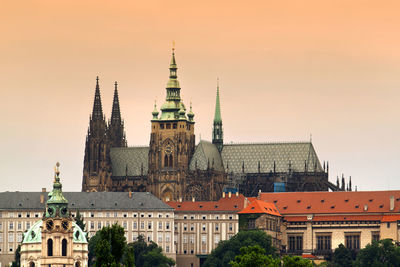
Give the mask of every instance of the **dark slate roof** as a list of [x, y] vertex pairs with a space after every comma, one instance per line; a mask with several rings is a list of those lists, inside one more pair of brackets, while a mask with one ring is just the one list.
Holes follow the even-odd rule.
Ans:
[[271, 143], [249, 144], [224, 144], [222, 152], [222, 158], [225, 169], [230, 171], [228, 172], [238, 173], [242, 173], [242, 167], [244, 164], [244, 173], [258, 173], [258, 162], [260, 162], [260, 172], [268, 172], [273, 171], [275, 162], [275, 172], [287, 172], [290, 164], [292, 171], [304, 172], [305, 168], [305, 163], [307, 163], [308, 169], [307, 171], [313, 171], [316, 165], [316, 171], [321, 172], [323, 171], [317, 155], [311, 142], [298, 142], [294, 143]]
[[191, 160], [189, 167], [190, 170], [195, 170], [197, 165], [197, 169], [203, 170], [207, 170], [208, 165], [209, 163], [210, 168], [213, 168], [218, 171], [224, 171], [223, 163], [221, 157], [220, 153], [215, 145], [208, 141], [203, 141], [202, 139], [196, 147], [195, 151]]
[[[172, 208], [150, 193], [146, 192], [132, 192], [132, 197], [129, 199], [129, 192], [62, 192], [68, 201], [68, 205], [70, 209], [89, 210], [151, 210], [159, 210], [172, 211]], [[0, 210], [8, 210], [12, 209], [19, 210], [44, 210], [48, 192], [0, 192]], [[40, 203], [40, 195], [45, 194], [45, 199], [44, 203]]]
[[148, 159], [149, 147], [125, 147], [123, 148], [111, 148], [110, 152], [112, 171], [112, 176], [126, 176], [126, 174], [129, 176], [134, 176], [147, 175], [148, 169]]

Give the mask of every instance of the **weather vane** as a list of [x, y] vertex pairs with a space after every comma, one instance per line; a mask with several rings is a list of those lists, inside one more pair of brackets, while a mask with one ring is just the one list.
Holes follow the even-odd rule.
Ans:
[[172, 44], [172, 49], [174, 52], [175, 48], [175, 41], [173, 39]]

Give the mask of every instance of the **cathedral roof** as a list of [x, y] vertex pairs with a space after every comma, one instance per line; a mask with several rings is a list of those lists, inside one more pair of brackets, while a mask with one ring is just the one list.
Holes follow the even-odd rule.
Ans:
[[[194, 155], [190, 163], [190, 169], [195, 171], [197, 162], [197, 169], [206, 170], [208, 165], [208, 161], [210, 161], [210, 168], [213, 158], [216, 168], [235, 173], [257, 173], [259, 167], [261, 172], [267, 172], [274, 171], [274, 164], [276, 172], [288, 172], [289, 168], [293, 171], [303, 172], [304, 170], [322, 172], [323, 170], [313, 146], [311, 142], [277, 143], [233, 144], [224, 144], [220, 155], [216, 146], [208, 141], [201, 141], [196, 148]], [[223, 167], [219, 166], [222, 161]]]
[[267, 172], [274, 171], [274, 163], [276, 172], [288, 172], [289, 168], [293, 171], [302, 172], [307, 168], [307, 171], [314, 171], [314, 169], [319, 172], [323, 171], [317, 155], [311, 142], [297, 142], [295, 143], [269, 143], [247, 144], [224, 144], [223, 149], [221, 153], [225, 169], [230, 172], [237, 173], [243, 172], [248, 173], [258, 173], [258, 166], [260, 166], [260, 172]]
[[114, 177], [137, 176], [143, 175], [147, 175], [148, 167], [148, 159], [149, 147], [126, 147], [122, 148], [111, 148], [110, 153], [111, 160], [112, 174]]
[[202, 140], [196, 147], [195, 151], [189, 166], [190, 170], [195, 170], [196, 168], [202, 170], [207, 170], [208, 167], [213, 168], [218, 171], [224, 171], [222, 159], [220, 154], [216, 146], [210, 142]]
[[[144, 192], [132, 192], [129, 198], [129, 192], [63, 192], [64, 196], [69, 200], [68, 207], [71, 210], [115, 210], [172, 210], [169, 206], [165, 204], [159, 199], [150, 193]], [[44, 210], [47, 197], [47, 193], [37, 192], [0, 192], [0, 211], [3, 210]], [[44, 198], [43, 204], [41, 201], [41, 194]]]

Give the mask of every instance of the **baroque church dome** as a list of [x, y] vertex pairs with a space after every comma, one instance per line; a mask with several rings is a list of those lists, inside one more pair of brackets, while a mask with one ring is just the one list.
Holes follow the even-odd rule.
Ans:
[[[23, 242], [22, 241], [23, 244], [28, 243], [40, 243], [42, 242], [41, 231], [43, 225], [43, 221], [41, 220], [39, 221], [38, 221], [34, 224], [31, 227], [24, 235]], [[73, 231], [73, 243], [87, 243], [87, 240], [85, 234], [81, 228], [74, 222], [72, 223]]]

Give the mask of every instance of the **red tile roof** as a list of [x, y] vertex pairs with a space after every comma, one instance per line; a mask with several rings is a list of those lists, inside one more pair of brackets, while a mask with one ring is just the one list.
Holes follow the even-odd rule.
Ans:
[[[394, 190], [392, 191], [373, 191], [343, 192], [295, 192], [273, 193], [260, 193], [260, 200], [273, 203], [278, 207], [280, 214], [284, 215], [318, 214], [339, 214], [348, 213], [352, 214], [356, 213], [360, 214], [383, 213], [400, 213], [400, 190]], [[394, 196], [394, 209], [390, 211], [390, 197]]]
[[[324, 216], [313, 216], [311, 221], [363, 221], [381, 221], [381, 220], [383, 216], [381, 215], [328, 215]], [[288, 216], [284, 218], [286, 219], [285, 220], [289, 222], [301, 222], [308, 221], [307, 216]]]
[[183, 202], [178, 201], [174, 201], [164, 202], [173, 208], [177, 211], [193, 211], [197, 212], [208, 211], [206, 212], [215, 211], [229, 211], [236, 212], [240, 211], [249, 204], [248, 199], [241, 194], [237, 196], [234, 194], [229, 198], [228, 194], [223, 198], [222, 198], [217, 201], [181, 201]]
[[400, 221], [400, 215], [396, 214], [398, 215], [384, 215], [382, 219], [382, 222], [393, 222]]
[[261, 214], [259, 213], [266, 214], [270, 214], [276, 216], [281, 216], [275, 205], [272, 203], [270, 203], [258, 200], [253, 200], [250, 205], [243, 209], [243, 210], [237, 213], [242, 214], [256, 214], [254, 213]]

